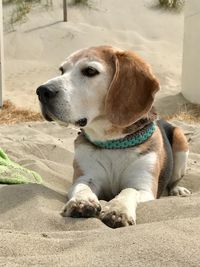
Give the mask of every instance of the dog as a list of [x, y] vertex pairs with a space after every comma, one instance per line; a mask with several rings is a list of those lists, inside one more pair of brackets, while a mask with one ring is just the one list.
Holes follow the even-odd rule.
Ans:
[[[174, 126], [163, 120], [159, 120], [153, 106], [155, 95], [158, 91], [160, 86], [149, 65], [132, 51], [127, 51], [109, 46], [100, 46], [79, 50], [67, 58], [60, 66], [61, 75], [49, 80], [38, 88], [36, 92], [40, 101], [42, 113], [45, 119], [49, 121], [53, 120], [66, 126], [70, 123], [80, 127], [81, 131], [75, 141], [75, 154], [73, 166], [74, 170], [73, 184], [68, 192], [68, 200], [62, 211], [62, 216], [81, 217], [97, 217], [108, 226], [114, 228], [132, 225], [136, 224], [136, 208], [138, 203], [154, 200], [160, 197], [166, 189], [170, 195], [186, 196], [190, 194], [189, 190], [177, 184], [185, 173], [189, 149], [186, 137], [180, 128]], [[102, 208], [99, 199], [108, 201]]]

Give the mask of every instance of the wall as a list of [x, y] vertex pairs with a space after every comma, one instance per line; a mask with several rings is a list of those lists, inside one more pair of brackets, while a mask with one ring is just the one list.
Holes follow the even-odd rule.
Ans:
[[182, 83], [182, 92], [185, 98], [194, 103], [200, 104], [200, 0], [186, 0], [185, 12], [184, 31], [183, 57]]

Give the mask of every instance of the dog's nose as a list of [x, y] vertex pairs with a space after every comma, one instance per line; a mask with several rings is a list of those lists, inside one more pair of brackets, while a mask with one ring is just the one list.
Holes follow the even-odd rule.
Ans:
[[37, 94], [39, 99], [42, 103], [46, 103], [57, 95], [58, 91], [54, 88], [49, 87], [46, 85], [42, 85], [38, 87], [36, 91], [36, 95]]

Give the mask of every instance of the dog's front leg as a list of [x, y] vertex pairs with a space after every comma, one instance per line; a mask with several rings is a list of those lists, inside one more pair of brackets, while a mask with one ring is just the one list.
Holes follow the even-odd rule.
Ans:
[[148, 201], [153, 199], [153, 197], [151, 193], [144, 191], [140, 191], [136, 190], [133, 188], [126, 188], [121, 191], [115, 198], [110, 201], [103, 207], [101, 212], [100, 214], [100, 218], [104, 223], [110, 227], [115, 228], [126, 226], [133, 225], [136, 223], [136, 208], [138, 203]]
[[62, 213], [61, 211], [62, 216], [67, 217], [94, 217], [98, 215], [101, 210], [101, 207], [95, 191], [94, 189], [92, 190], [91, 178], [84, 176], [80, 177], [79, 177], [69, 190], [68, 193], [68, 199], [69, 199], [67, 203], [64, 207]]

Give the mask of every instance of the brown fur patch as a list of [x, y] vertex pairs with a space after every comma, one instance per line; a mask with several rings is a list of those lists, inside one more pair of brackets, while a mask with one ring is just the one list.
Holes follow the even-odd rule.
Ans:
[[172, 146], [173, 152], [180, 152], [182, 151], [187, 152], [189, 149], [188, 143], [186, 138], [183, 132], [180, 128], [176, 127], [175, 129], [174, 127], [173, 136], [173, 142]]
[[154, 98], [155, 93], [159, 90], [159, 83], [153, 75], [148, 65], [140, 58], [132, 52], [127, 51], [125, 52], [117, 52], [114, 54], [115, 58], [115, 73], [106, 97], [105, 107], [108, 118], [114, 125], [128, 126], [138, 120], [148, 112], [153, 104]]
[[77, 161], [74, 159], [73, 164], [74, 173], [73, 174], [73, 182], [79, 177], [84, 175], [84, 174], [79, 165]]
[[152, 185], [151, 189], [155, 199], [157, 198], [158, 192], [158, 187], [159, 177], [161, 170], [161, 168], [159, 160], [156, 163], [152, 172], [153, 178]]
[[159, 195], [158, 189], [159, 179], [160, 174], [162, 169], [163, 169], [165, 162], [165, 151], [163, 142], [162, 135], [159, 128], [157, 126], [157, 128], [151, 137], [145, 142], [138, 147], [140, 149], [140, 153], [142, 154], [146, 154], [151, 152], [155, 152], [157, 156], [156, 164], [155, 165], [152, 171], [153, 180], [152, 181], [152, 192], [155, 198], [157, 198], [157, 195]]
[[[74, 181], [79, 177], [83, 175], [84, 175], [84, 174], [79, 165], [77, 161], [75, 160], [77, 159], [74, 159], [73, 164], [74, 173], [73, 176], [73, 181]], [[75, 151], [77, 147], [82, 144], [85, 144], [89, 143], [84, 137], [82, 134], [83, 133], [80, 133], [75, 140], [74, 143]]]
[[152, 109], [141, 119], [133, 124], [129, 126], [124, 128], [123, 130], [123, 134], [130, 134], [135, 132], [143, 128], [148, 124], [156, 120], [157, 118], [157, 114], [154, 107], [152, 107]]
[[111, 128], [110, 128], [107, 130], [105, 130], [105, 135], [113, 135], [114, 134], [119, 135], [123, 133], [123, 128], [122, 128], [118, 126], [112, 125]]
[[77, 137], [74, 142], [75, 149], [76, 149], [78, 145], [83, 144], [89, 143], [88, 142], [83, 135], [81, 131], [80, 133]]

